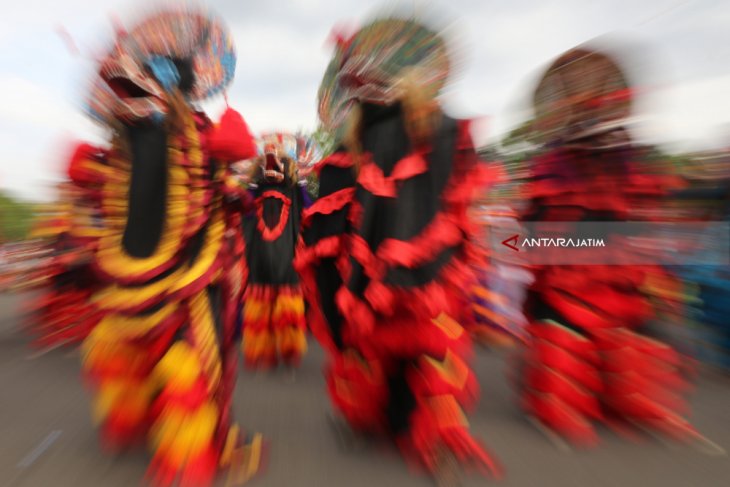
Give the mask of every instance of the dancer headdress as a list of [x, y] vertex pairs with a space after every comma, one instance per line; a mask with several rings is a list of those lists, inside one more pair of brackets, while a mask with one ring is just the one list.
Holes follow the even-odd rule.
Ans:
[[624, 131], [621, 136], [617, 135], [626, 125], [632, 112], [634, 97], [630, 83], [624, 71], [616, 62], [611, 54], [601, 52], [589, 46], [573, 49], [558, 57], [550, 66], [540, 80], [533, 96], [533, 105], [535, 112], [534, 132], [545, 142], [560, 141], [578, 143], [591, 137], [594, 141], [601, 135], [603, 140], [602, 146], [616, 146], [625, 144], [629, 141]]
[[100, 64], [97, 78], [94, 83], [88, 105], [91, 116], [105, 124], [111, 123], [118, 119], [127, 120], [136, 120], [152, 116], [164, 115], [170, 111], [165, 94], [179, 88], [188, 102], [201, 101], [223, 92], [234, 77], [236, 62], [236, 55], [232, 39], [226, 27], [215, 17], [203, 10], [179, 9], [157, 12], [145, 18], [128, 32], [119, 31], [113, 48]]
[[445, 40], [439, 33], [412, 19], [402, 19], [393, 17], [374, 20], [349, 37], [338, 35], [335, 52], [319, 88], [319, 116], [325, 127], [337, 136], [339, 140], [349, 137], [352, 143], [355, 136], [346, 132], [355, 130], [359, 116], [352, 114], [352, 109], [360, 102], [388, 105], [398, 101], [403, 102], [406, 109], [412, 136], [425, 136], [424, 125], [438, 108], [434, 99], [447, 82], [450, 70], [449, 52]]
[[[341, 147], [316, 166], [320, 176], [320, 197], [304, 215], [304, 244], [297, 260], [311, 306], [311, 327], [331, 354], [329, 386], [333, 403], [353, 428], [392, 433], [406, 452], [437, 476], [449, 454], [497, 474], [497, 466], [470, 434], [462, 412], [476, 401], [476, 380], [464, 359], [469, 347], [469, 337], [461, 324], [469, 309], [466, 292], [476, 279], [470, 268], [473, 259], [472, 228], [466, 209], [485, 175], [471, 143], [468, 122], [452, 119], [442, 112], [436, 98], [449, 76], [450, 62], [444, 35], [414, 19], [391, 17], [372, 20], [351, 36], [341, 37], [320, 89], [320, 116], [325, 127], [333, 131]], [[456, 371], [461, 379], [451, 383], [446, 370]]]

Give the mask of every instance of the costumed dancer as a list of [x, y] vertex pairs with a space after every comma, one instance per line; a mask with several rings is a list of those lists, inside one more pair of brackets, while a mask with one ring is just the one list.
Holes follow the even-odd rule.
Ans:
[[477, 402], [478, 384], [467, 362], [471, 349], [470, 338], [459, 320], [471, 320], [468, 291], [475, 279], [470, 262], [472, 256], [471, 227], [467, 210], [484, 173], [473, 148], [467, 122], [452, 119], [442, 112], [435, 98], [446, 81], [450, 66], [446, 43], [440, 34], [416, 21], [387, 17], [371, 21], [351, 36], [340, 39], [319, 91], [321, 122], [342, 142], [338, 150], [315, 166], [320, 178], [319, 198], [304, 214], [304, 245], [296, 258], [310, 306], [310, 327], [328, 352], [327, 388], [335, 408], [356, 432], [379, 433], [393, 438], [405, 454], [445, 484], [451, 482], [460, 462], [475, 465], [495, 475], [500, 471], [478, 441], [471, 436], [465, 414]]
[[698, 325], [695, 329], [697, 346], [695, 352], [700, 360], [726, 374], [730, 373], [730, 325], [728, 325], [728, 316], [730, 316], [730, 268], [726, 265], [696, 266], [691, 272], [685, 272], [685, 276], [698, 287], [698, 294], [699, 302], [691, 311], [691, 318]]
[[477, 241], [485, 256], [486, 267], [477, 269], [479, 279], [473, 290], [472, 306], [475, 319], [471, 332], [479, 342], [486, 346], [511, 346], [526, 339], [525, 331], [526, 319], [522, 310], [526, 289], [532, 282], [532, 276], [519, 259], [519, 254], [494, 252], [503, 242], [512, 236], [522, 232], [517, 212], [509, 206], [495, 204], [497, 199], [491, 196], [499, 191], [499, 186], [508, 182], [507, 176], [498, 163], [491, 163], [497, 182], [494, 191], [486, 194], [472, 209], [473, 217], [479, 228]]
[[128, 32], [119, 31], [113, 49], [100, 63], [90, 99], [91, 115], [111, 130], [111, 147], [94, 151], [103, 155], [104, 168], [100, 171], [102, 226], [93, 264], [106, 285], [91, 298], [104, 316], [83, 344], [83, 371], [94, 392], [93, 413], [106, 447], [119, 450], [146, 440], [153, 454], [148, 476], [155, 485], [210, 485], [219, 468], [228, 468], [233, 482], [242, 482], [254, 475], [261, 461], [261, 436], [246, 437], [232, 419], [231, 403], [237, 370], [239, 330], [237, 316], [242, 298], [243, 248], [240, 216], [248, 193], [231, 178], [230, 163], [255, 156], [256, 146], [240, 114], [228, 108], [217, 125], [191, 104], [222, 92], [233, 78], [236, 58], [232, 40], [221, 20], [191, 6], [150, 13]]
[[[688, 387], [681, 369], [682, 357], [671, 347], [647, 336], [645, 327], [655, 314], [644, 288], [649, 281], [664, 272], [657, 266], [621, 265], [622, 253], [632, 251], [619, 243], [601, 250], [607, 260], [611, 251], [616, 265], [538, 265], [526, 304], [529, 338], [518, 372], [523, 408], [543, 425], [580, 445], [594, 445], [599, 441], [593, 425], [599, 420], [612, 424], [623, 422], [658, 431], [679, 439], [699, 439], [699, 435], [684, 418], [689, 408], [682, 394]], [[535, 126], [545, 143], [543, 153], [531, 162], [532, 179], [526, 186], [530, 205], [523, 219], [528, 222], [617, 222], [642, 219], [666, 192], [661, 179], [637, 172], [640, 151], [631, 138], [627, 125], [635, 93], [624, 72], [609, 54], [588, 46], [572, 50], [559, 57], [544, 74], [534, 94], [536, 117]], [[620, 235], [606, 234], [605, 240], [622, 239]]]
[[[714, 265], [683, 266], [680, 270], [682, 275], [695, 291], [696, 299], [689, 308], [685, 318], [693, 324], [693, 335], [689, 342], [695, 344], [692, 351], [698, 359], [714, 368], [727, 374], [730, 370], [730, 324], [728, 320], [730, 313], [730, 266], [718, 264]], [[715, 163], [720, 169], [721, 176], [711, 178], [711, 182], [692, 189], [688, 189], [675, 194], [675, 198], [688, 206], [692, 216], [697, 219], [710, 220], [711, 225], [719, 227], [730, 222], [730, 179], [726, 176], [730, 155], [725, 154], [724, 161], [721, 155]]]
[[[99, 225], [100, 179], [104, 165], [100, 154], [89, 144], [81, 144], [75, 150], [68, 169], [70, 181], [61, 185], [60, 210], [55, 215], [44, 218], [33, 231], [33, 237], [48, 239], [51, 253], [48, 264], [37, 270], [39, 279], [33, 279], [23, 286], [41, 287], [41, 296], [27, 304], [33, 309], [30, 313], [29, 331], [35, 338], [33, 345], [45, 350], [65, 345], [77, 345], [87, 337], [102, 316], [91, 302], [91, 296], [101, 285], [91, 265], [91, 257], [96, 248], [101, 232]], [[90, 159], [94, 164], [86, 164]]]
[[298, 177], [298, 168], [305, 153], [304, 139], [282, 133], [274, 133], [263, 136], [260, 142], [262, 155], [254, 163], [258, 170], [253, 181], [255, 202], [255, 214], [244, 222], [248, 279], [244, 298], [243, 319], [243, 353], [247, 365], [253, 367], [275, 367], [280, 360], [288, 367], [296, 367], [307, 348], [304, 300], [297, 273], [294, 267], [294, 254], [300, 238], [301, 213], [308, 200], [304, 186]]

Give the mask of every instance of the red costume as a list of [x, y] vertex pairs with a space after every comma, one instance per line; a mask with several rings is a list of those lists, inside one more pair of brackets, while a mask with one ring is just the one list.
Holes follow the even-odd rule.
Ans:
[[[665, 273], [661, 268], [651, 265], [621, 265], [622, 261], [632, 250], [624, 246], [609, 246], [601, 256], [606, 259], [612, 256], [618, 265], [553, 265], [537, 266], [526, 304], [526, 314], [531, 321], [528, 330], [531, 337], [525, 349], [520, 374], [523, 407], [548, 427], [579, 443], [591, 445], [599, 441], [593, 426], [594, 421], [620, 420], [656, 429], [680, 438], [697, 438], [697, 434], [684, 418], [689, 406], [681, 396], [687, 387], [680, 368], [682, 359], [671, 347], [648, 337], [644, 328], [655, 313], [645, 290], [650, 279]], [[609, 56], [589, 49], [579, 48], [564, 54], [548, 69], [535, 93], [536, 127], [546, 142], [545, 152], [531, 162], [532, 178], [525, 195], [532, 202], [523, 219], [528, 222], [616, 222], [645, 219], [650, 212], [642, 211], [655, 205], [665, 191], [662, 179], [640, 174], [636, 164], [641, 153], [633, 143], [625, 124], [634, 97], [624, 74]], [[622, 238], [609, 233], [605, 239]]]
[[[470, 338], [460, 322], [471, 320], [468, 291], [476, 279], [470, 266], [474, 257], [468, 208], [484, 173], [473, 149], [467, 123], [444, 116], [432, 99], [415, 102], [416, 92], [436, 93], [445, 80], [448, 64], [443, 38], [415, 21], [390, 18], [374, 21], [340, 44], [320, 89], [320, 115], [326, 125], [340, 135], [345, 145], [317, 166], [320, 178], [319, 198], [304, 215], [305, 243], [297, 259], [311, 307], [310, 326], [329, 352], [328, 389], [335, 407], [355, 430], [391, 435], [406, 454], [437, 476], [444, 472], [449, 456], [496, 473], [498, 469], [482, 447], [470, 434], [464, 413], [476, 405], [479, 384], [467, 363], [471, 350]], [[356, 130], [349, 138], [339, 130], [348, 113]], [[422, 132], [416, 127], [427, 118], [434, 123]], [[429, 75], [409, 77], [407, 67]], [[415, 81], [409, 88], [393, 89]]]

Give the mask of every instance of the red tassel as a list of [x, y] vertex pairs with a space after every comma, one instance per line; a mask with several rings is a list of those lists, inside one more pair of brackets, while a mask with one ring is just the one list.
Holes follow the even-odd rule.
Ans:
[[599, 440], [596, 432], [583, 415], [556, 397], [550, 394], [531, 393], [522, 397], [523, 406], [545, 425], [579, 445], [590, 447], [596, 446]]
[[94, 182], [93, 178], [89, 173], [82, 165], [83, 161], [93, 159], [100, 151], [98, 148], [87, 143], [81, 143], [76, 146], [68, 166], [67, 173], [71, 180], [76, 183], [87, 183]]
[[212, 157], [227, 162], [233, 162], [253, 158], [257, 153], [256, 145], [242, 116], [236, 111], [228, 107], [222, 116], [219, 124], [212, 129], [208, 139], [209, 143], [209, 151]]

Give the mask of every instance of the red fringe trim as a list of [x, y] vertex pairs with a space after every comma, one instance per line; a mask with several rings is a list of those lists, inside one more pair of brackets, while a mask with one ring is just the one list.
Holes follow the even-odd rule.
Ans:
[[432, 366], [426, 363], [425, 359], [421, 359], [418, 369], [412, 370], [408, 377], [408, 382], [413, 392], [416, 397], [429, 397], [445, 395], [450, 395], [454, 397], [460, 405], [467, 411], [471, 411], [476, 405], [479, 397], [480, 387], [475, 374], [466, 364], [461, 357], [452, 360], [458, 360], [465, 370], [466, 377], [463, 385], [455, 384], [449, 381], [447, 377], [440, 373]]
[[460, 320], [468, 308], [464, 297], [459, 291], [465, 288], [473, 275], [468, 267], [454, 261], [443, 270], [441, 278], [421, 288], [409, 290], [388, 287], [381, 284], [371, 289], [366, 302], [356, 298], [345, 285], [337, 292], [336, 301], [347, 324], [344, 330], [346, 340], [354, 345], [369, 357], [388, 356], [417, 356], [424, 353], [437, 357], [443, 357], [447, 348], [453, 348], [459, 356], [469, 355], [471, 344], [466, 331], [456, 338], [450, 338], [435, 325], [431, 327], [425, 325], [443, 313]]
[[[257, 228], [265, 241], [272, 241], [277, 239], [283, 232], [285, 227], [288, 222], [291, 204], [291, 200], [282, 194], [276, 191], [265, 191], [255, 202], [257, 209], [257, 215], [258, 219]], [[263, 200], [267, 198], [276, 198], [283, 202], [278, 223], [274, 228], [267, 227], [264, 221], [263, 214]]]
[[[460, 124], [459, 146], [462, 150], [457, 156], [454, 172], [442, 196], [444, 207], [422, 233], [409, 241], [400, 241], [393, 239], [388, 239], [383, 242], [374, 255], [361, 236], [355, 235], [351, 238], [351, 251], [354, 258], [360, 262], [371, 279], [380, 280], [388, 268], [400, 265], [411, 268], [432, 260], [447, 248], [458, 245], [460, 241], [465, 242], [474, 235], [476, 229], [471, 223], [467, 214], [467, 209], [477, 190], [484, 188], [488, 183], [494, 180], [495, 174], [487, 166], [478, 163], [476, 156], [471, 149], [470, 136], [468, 132], [468, 123]], [[358, 228], [362, 215], [362, 208], [354, 201], [351, 210], [350, 219], [354, 226]]]
[[588, 447], [595, 447], [599, 441], [596, 432], [590, 422], [581, 414], [568, 404], [555, 395], [535, 392], [523, 396], [522, 401], [523, 408], [551, 429], [566, 437], [577, 444]]
[[563, 194], [544, 199], [544, 205], [558, 207], [562, 206], [571, 207], [579, 207], [594, 211], [614, 211], [624, 213], [629, 210], [629, 202], [620, 194], [609, 194], [601, 193], [579, 194], [573, 193], [571, 194]]
[[602, 419], [601, 408], [595, 395], [590, 391], [581, 387], [559, 371], [550, 368], [548, 364], [531, 364], [526, 367], [524, 382], [527, 388], [542, 394], [551, 394], [567, 404], [577, 412], [589, 418]]
[[369, 335], [374, 330], [375, 324], [375, 318], [372, 311], [364, 302], [356, 298], [346, 286], [342, 286], [336, 295], [336, 302], [344, 318], [348, 323], [349, 333], [359, 336]]
[[428, 165], [422, 154], [411, 154], [397, 162], [389, 176], [384, 176], [383, 172], [372, 160], [369, 155], [364, 157], [365, 160], [362, 165], [358, 179], [358, 183], [372, 194], [382, 197], [388, 197], [392, 198], [396, 196], [396, 183], [399, 181], [409, 179], [424, 173], [428, 170]]
[[349, 235], [349, 249], [351, 256], [361, 264], [367, 276], [371, 279], [377, 281], [383, 278], [387, 269], [384, 263], [377, 258], [372, 252], [368, 244], [363, 237], [357, 234]]
[[[362, 299], [357, 298], [344, 286], [337, 292], [336, 302], [347, 323], [344, 332], [353, 335], [345, 338], [359, 341], [382, 334], [384, 341], [389, 341], [385, 326], [376, 328], [376, 314], [382, 324], [384, 316], [389, 326], [405, 318], [429, 321], [444, 311], [457, 318], [466, 310], [461, 294], [476, 278], [466, 261], [479, 261], [478, 256], [471, 251], [467, 240], [474, 230], [467, 216], [467, 210], [475, 192], [497, 177], [496, 173], [486, 166], [479, 163], [471, 141], [468, 122], [460, 123], [454, 169], [442, 197], [444, 208], [422, 234], [408, 242], [391, 239], [383, 243], [375, 256], [361, 236], [354, 235], [327, 237], [310, 248], [300, 249], [296, 267], [302, 274], [302, 282], [309, 298], [313, 328], [332, 345], [325, 319], [321, 311], [315, 290], [314, 272], [305, 269], [315, 265], [322, 258], [335, 257], [345, 283], [350, 275], [350, 255], [362, 264], [371, 282]], [[446, 248], [460, 244], [464, 246], [433, 282], [416, 289], [401, 289], [387, 285], [382, 280], [388, 268], [400, 265], [415, 267], [434, 258]], [[422, 173], [428, 169], [425, 159], [419, 154], [414, 154], [401, 160], [389, 179], [369, 159], [362, 167], [358, 182], [376, 195], [395, 196], [395, 182]], [[348, 218], [355, 228], [359, 227], [362, 215], [362, 206], [356, 201], [352, 201]], [[347, 204], [343, 193], [341, 201], [339, 195], [325, 205], [327, 209], [339, 209]], [[336, 158], [325, 162], [352, 165], [346, 154], [338, 154]], [[396, 348], [399, 332], [393, 332], [391, 345], [379, 344]], [[444, 347], [437, 344], [425, 345], [442, 353]], [[403, 328], [400, 339], [410, 331]]]
[[305, 268], [316, 264], [323, 259], [328, 258], [333, 258], [340, 254], [344, 236], [340, 235], [333, 235], [322, 239], [312, 246], [307, 247], [303, 245], [298, 248], [295, 260], [295, 268], [301, 273]]
[[172, 464], [169, 460], [162, 455], [155, 455], [145, 475], [146, 479], [155, 487], [170, 487], [177, 484], [183, 487], [196, 487], [213, 485], [218, 468], [218, 453], [212, 444], [202, 450], [196, 458], [188, 458], [183, 465]]
[[[536, 176], [547, 176], [547, 178], [530, 182], [525, 185], [526, 199], [542, 199], [545, 206], [563, 207], [574, 206], [591, 210], [608, 210], [618, 213], [617, 218], [622, 218], [631, 210], [647, 202], [663, 196], [672, 188], [681, 188], [684, 184], [680, 179], [647, 174], [634, 174], [618, 175], [602, 173], [592, 173], [584, 167], [578, 175], [579, 181], [568, 184], [561, 176], [562, 170], [561, 163], [562, 151], [555, 151], [540, 157], [536, 162], [534, 172]], [[565, 215], [557, 214], [553, 219], [568, 219]]]
[[544, 322], [536, 322], [530, 324], [527, 329], [528, 333], [535, 339], [545, 341], [554, 345], [570, 353], [575, 355], [583, 361], [587, 362], [596, 366], [600, 363], [600, 359], [594, 343], [586, 337], [580, 336], [567, 328], [550, 323]]
[[679, 414], [686, 414], [689, 408], [687, 402], [678, 394], [687, 390], [688, 386], [679, 369], [680, 357], [671, 347], [624, 329], [603, 331], [597, 334], [597, 344], [604, 357], [602, 369], [606, 378], [606, 387], [604, 401], [611, 410], [623, 417], [631, 418], [644, 423], [680, 440], [686, 440], [698, 434]]
[[531, 345], [527, 355], [528, 361], [532, 361], [548, 368], [555, 372], [568, 377], [582, 387], [594, 392], [600, 392], [603, 388], [601, 378], [597, 370], [596, 365], [582, 360], [572, 354], [568, 351], [542, 340], [535, 340]]
[[461, 464], [473, 465], [484, 475], [500, 479], [503, 475], [503, 469], [487, 452], [480, 442], [474, 439], [469, 432], [467, 426], [453, 425], [440, 425], [438, 417], [427, 407], [419, 406], [412, 418], [411, 429], [408, 438], [403, 438], [399, 443], [406, 457], [411, 457], [429, 472], [434, 473], [438, 468], [436, 455], [438, 446], [443, 446], [452, 453]]
[[109, 418], [101, 425], [100, 432], [101, 441], [103, 448], [112, 452], [138, 444], [143, 444], [145, 435], [148, 428], [148, 422], [145, 417], [144, 412], [136, 409], [133, 411], [128, 409], [117, 409], [110, 413]]
[[550, 280], [555, 283], [550, 286], [568, 289], [590, 287], [594, 282], [599, 282], [604, 284], [635, 289], [643, 284], [646, 272], [644, 268], [640, 266], [614, 266], [604, 265], [602, 266], [550, 266], [547, 272], [542, 276], [549, 276]]
[[[293, 326], [300, 328], [306, 328], [306, 323], [304, 315], [293, 310], [288, 310], [280, 314], [276, 320], [270, 315], [273, 314], [273, 305], [280, 296], [294, 297], [298, 296], [303, 300], [303, 294], [300, 285], [256, 285], [252, 284], [247, 287], [244, 297], [244, 328], [258, 331], [267, 330], [281, 330]], [[247, 314], [245, 308], [247, 305], [271, 307], [268, 313], [263, 313], [260, 319], [256, 320], [251, 320], [246, 318]]]
[[347, 342], [352, 344], [368, 358], [384, 358], [391, 357], [416, 358], [424, 355], [428, 355], [438, 359], [443, 359], [449, 350], [463, 358], [469, 358], [472, 352], [471, 341], [467, 332], [463, 329], [459, 336], [455, 337], [448, 335], [434, 324], [418, 320], [406, 321], [406, 317], [379, 321], [376, 331], [366, 336], [354, 336], [347, 330]]
[[345, 354], [334, 355], [326, 373], [328, 393], [334, 405], [343, 415], [355, 430], [373, 432], [385, 432], [386, 419], [384, 414], [388, 391], [384, 374], [381, 365], [376, 361], [364, 361], [347, 351]]
[[31, 320], [27, 325], [29, 333], [36, 337], [32, 345], [41, 348], [52, 347], [67, 344], [73, 345], [81, 342], [87, 337], [102, 318], [103, 314], [90, 303], [92, 290], [69, 289], [60, 291], [50, 290], [40, 297], [35, 303], [28, 302]]
[[361, 204], [356, 200], [354, 198], [350, 205], [350, 208], [348, 214], [348, 220], [351, 224], [353, 228], [359, 228], [362, 220], [362, 216], [364, 211]]
[[325, 166], [329, 165], [342, 168], [346, 168], [353, 167], [354, 162], [348, 152], [337, 152], [324, 159], [316, 164], [313, 170], [319, 175], [321, 171]]
[[[329, 326], [320, 306], [321, 298], [315, 276], [315, 264], [323, 258], [329, 258], [339, 253], [340, 236], [333, 236], [318, 242], [317, 246], [304, 249], [298, 255], [295, 265], [299, 273], [301, 286], [307, 303], [306, 320], [310, 330], [320, 344], [330, 355], [340, 353], [331, 336]], [[324, 245], [323, 253], [320, 257], [315, 249], [324, 241], [336, 242], [330, 245]], [[334, 247], [327, 250], [328, 246]]]
[[374, 322], [374, 313], [384, 316], [392, 316], [396, 310], [396, 303], [402, 307], [407, 307], [411, 314], [416, 313], [423, 319], [431, 319], [443, 312], [455, 317], [460, 317], [466, 307], [459, 309], [460, 305], [465, 302], [461, 290], [469, 289], [476, 279], [473, 269], [456, 256], [449, 264], [445, 265], [436, 279], [424, 286], [406, 289], [387, 285], [379, 281], [371, 282], [365, 292], [365, 302], [356, 297], [345, 287], [338, 292], [337, 301], [344, 316], [352, 317], [352, 321], [357, 322], [357, 327], [364, 331], [373, 328], [370, 324]]
[[377, 251], [377, 257], [390, 267], [401, 266], [409, 268], [413, 268], [432, 260], [434, 256], [448, 248], [456, 245], [464, 239], [464, 232], [459, 228], [459, 224], [443, 213], [439, 213], [423, 232], [409, 241], [403, 241], [390, 238], [384, 240]]
[[303, 212], [303, 225], [306, 227], [310, 225], [312, 217], [317, 214], [326, 215], [333, 213], [344, 208], [347, 204], [351, 202], [355, 192], [355, 188], [345, 188], [330, 194], [323, 198], [319, 199]]

